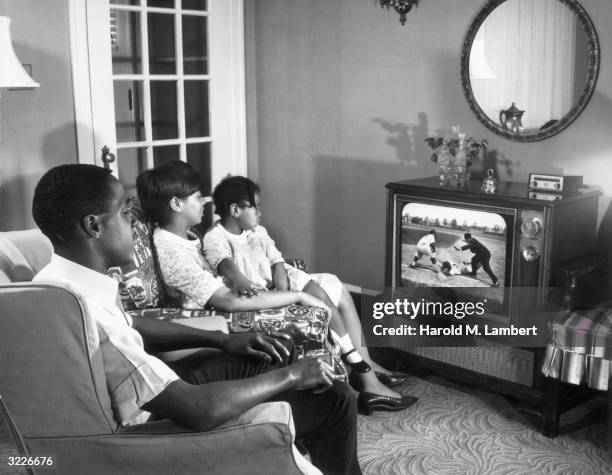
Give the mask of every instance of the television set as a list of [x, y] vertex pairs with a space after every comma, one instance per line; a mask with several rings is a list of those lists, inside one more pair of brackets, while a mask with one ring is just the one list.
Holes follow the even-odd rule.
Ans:
[[[479, 181], [472, 180], [465, 188], [443, 188], [436, 177], [387, 183], [387, 221], [385, 263], [385, 288], [396, 293], [410, 293], [412, 289], [430, 288], [463, 301], [485, 301], [486, 313], [482, 317], [502, 325], [529, 325], [537, 312], [564, 262], [586, 254], [594, 248], [599, 190], [588, 188], [569, 194], [532, 194], [526, 183], [502, 182], [498, 194], [486, 194], [481, 191]], [[430, 250], [421, 242], [422, 251], [417, 246], [424, 237], [424, 243], [433, 242], [436, 246]], [[427, 238], [429, 232], [435, 236]]]
[[[388, 183], [385, 258], [385, 291], [376, 297], [376, 302], [393, 302], [405, 295], [410, 299], [417, 295], [433, 296], [434, 303], [452, 299], [459, 301], [486, 301], [484, 314], [457, 319], [457, 315], [441, 318], [424, 315], [415, 325], [394, 310], [382, 319], [364, 317], [366, 331], [372, 336], [377, 325], [392, 329], [433, 324], [453, 329], [457, 322], [466, 330], [461, 337], [452, 332], [442, 340], [437, 336], [422, 335], [418, 332], [388, 333], [368, 340], [369, 345], [376, 344], [379, 358], [409, 371], [429, 370], [453, 379], [469, 381], [521, 400], [521, 406], [541, 414], [545, 425], [551, 419], [551, 410], [545, 411], [551, 394], [541, 371], [548, 339], [548, 319], [557, 313], [548, 313], [549, 297], [566, 284], [563, 278], [576, 262], [586, 261], [595, 247], [599, 190], [590, 187], [564, 194], [529, 191], [527, 183], [500, 182], [497, 194], [487, 194], [480, 190], [480, 181], [472, 180], [463, 188], [442, 188], [437, 176]], [[494, 282], [481, 265], [471, 268], [473, 253], [464, 239], [467, 232], [490, 252], [489, 265], [500, 286], [491, 286]], [[538, 337], [488, 336], [488, 332], [468, 334], [467, 327], [475, 325], [505, 330], [537, 326]], [[424, 240], [422, 253], [418, 252], [418, 242], [433, 230], [435, 235]], [[441, 273], [442, 266], [448, 260], [455, 272]], [[435, 250], [426, 248], [428, 242], [435, 242]]]

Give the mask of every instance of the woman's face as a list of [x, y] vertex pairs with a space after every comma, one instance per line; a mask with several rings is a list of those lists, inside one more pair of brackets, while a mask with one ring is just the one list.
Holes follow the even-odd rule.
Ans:
[[197, 191], [185, 198], [181, 199], [182, 204], [183, 204], [181, 212], [190, 226], [196, 225], [200, 223], [202, 219], [204, 208], [204, 200], [200, 191]]

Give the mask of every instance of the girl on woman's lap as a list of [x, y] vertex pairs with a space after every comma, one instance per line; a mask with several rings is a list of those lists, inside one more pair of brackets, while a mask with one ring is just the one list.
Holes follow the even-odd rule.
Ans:
[[[259, 224], [261, 215], [260, 188], [248, 178], [236, 176], [226, 178], [216, 186], [213, 195], [216, 212], [221, 219], [204, 237], [203, 246], [206, 259], [213, 270], [230, 281], [236, 291], [249, 295], [270, 290], [290, 290], [303, 291], [324, 301], [333, 313], [330, 324], [335, 341], [339, 344], [343, 359], [351, 369], [358, 386], [362, 391], [360, 398], [362, 409], [369, 413], [368, 406], [375, 409], [398, 410], [406, 407], [414, 401], [403, 400], [400, 394], [381, 383], [378, 376], [387, 380], [395, 380], [389, 371], [372, 361], [365, 345], [360, 349], [364, 357], [353, 347], [353, 341], [360, 342], [362, 338], [362, 330], [358, 315], [348, 290], [336, 276], [331, 274], [308, 274], [285, 263], [281, 253], [277, 248], [264, 227]], [[378, 404], [370, 403], [374, 395], [391, 398]]]

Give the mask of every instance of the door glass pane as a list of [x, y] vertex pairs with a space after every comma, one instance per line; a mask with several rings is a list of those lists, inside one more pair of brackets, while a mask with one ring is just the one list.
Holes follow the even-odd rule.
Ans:
[[184, 68], [184, 74], [208, 74], [207, 49], [207, 17], [183, 15], [183, 30], [182, 34], [183, 42]]
[[182, 3], [182, 8], [185, 9], [195, 10], [199, 10], [203, 11], [207, 9], [207, 1], [205, 0], [183, 0]]
[[174, 0], [148, 0], [147, 2], [148, 6], [154, 7], [167, 8], [174, 8], [175, 4]]
[[187, 154], [187, 162], [193, 166], [201, 175], [203, 180], [204, 185], [203, 194], [210, 195], [212, 190], [211, 187], [211, 168], [210, 143], [198, 143], [194, 144], [186, 144]]
[[175, 36], [174, 29], [174, 14], [152, 13], [148, 13], [148, 33], [149, 55], [149, 66], [151, 74], [176, 74]]
[[171, 145], [169, 146], [157, 146], [153, 148], [154, 166], [158, 166], [166, 162], [174, 160], [179, 160], [179, 145]]
[[127, 149], [117, 149], [116, 158], [119, 179], [129, 195], [136, 196], [136, 179], [139, 173], [146, 169], [146, 156], [144, 148], [131, 148]]
[[114, 90], [115, 117], [117, 142], [131, 142], [144, 140], [144, 127], [142, 107], [142, 81], [114, 81], [113, 85]]
[[125, 5], [140, 5], [140, 0], [110, 0], [110, 4]]
[[186, 137], [190, 138], [197, 137], [206, 137], [210, 135], [209, 116], [208, 112], [209, 108], [208, 93], [208, 81], [193, 80], [184, 82], [185, 100], [185, 115]]
[[113, 74], [138, 74], [142, 72], [141, 55], [140, 30], [140, 16], [137, 12], [133, 12], [113, 10], [111, 13], [111, 38], [112, 64]]
[[174, 139], [178, 137], [178, 133], [176, 81], [151, 81], [150, 86], [151, 98], [152, 135], [154, 140]]

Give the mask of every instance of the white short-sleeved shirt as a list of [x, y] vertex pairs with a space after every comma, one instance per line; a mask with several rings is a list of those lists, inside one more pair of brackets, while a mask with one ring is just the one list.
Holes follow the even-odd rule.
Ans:
[[426, 234], [425, 236], [421, 237], [417, 244], [417, 249], [425, 253], [431, 253], [432, 251], [431, 247], [433, 243], [435, 246], [435, 236], [432, 234]]
[[219, 222], [204, 236], [203, 243], [204, 253], [209, 265], [216, 272], [218, 265], [226, 258], [232, 259], [242, 274], [257, 286], [264, 288], [269, 288], [273, 287], [272, 265], [284, 262], [282, 254], [276, 247], [274, 242], [263, 226], [259, 225], [252, 230], [245, 230], [239, 235], [230, 233]]
[[220, 288], [225, 287], [222, 279], [214, 276], [202, 252], [201, 242], [197, 240], [189, 240], [158, 227], [154, 232], [153, 239], [164, 284], [178, 294], [183, 308], [192, 309], [204, 308], [213, 294]]
[[91, 352], [101, 351], [108, 390], [115, 416], [121, 425], [131, 425], [145, 422], [150, 418], [150, 413], [141, 409], [143, 405], [153, 399], [171, 383], [179, 378], [167, 365], [157, 358], [145, 352], [142, 337], [132, 326], [132, 318], [117, 306], [118, 298], [118, 285], [115, 280], [93, 270], [54, 254], [50, 262], [34, 277], [34, 281], [58, 283], [68, 288], [80, 296], [84, 304], [85, 310], [95, 320], [99, 338], [87, 342]]

